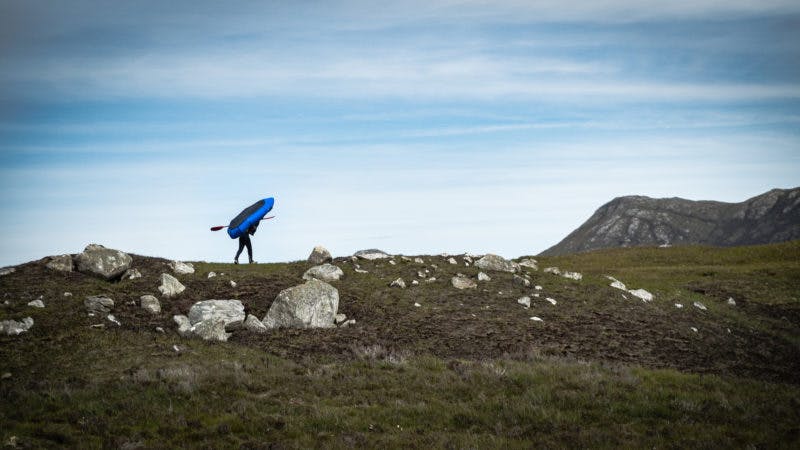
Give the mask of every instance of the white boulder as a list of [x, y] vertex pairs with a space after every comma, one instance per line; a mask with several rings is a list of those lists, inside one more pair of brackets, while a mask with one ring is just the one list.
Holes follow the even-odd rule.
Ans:
[[519, 265], [500, 256], [492, 254], [487, 254], [476, 261], [474, 265], [479, 268], [485, 270], [489, 270], [513, 273], [517, 271], [519, 267]]
[[491, 281], [491, 277], [490, 276], [483, 272], [479, 272], [477, 276], [478, 281]]
[[517, 303], [522, 305], [527, 308], [530, 308], [531, 304], [531, 300], [530, 297], [526, 296], [522, 297], [517, 300]]
[[78, 271], [84, 273], [98, 276], [106, 280], [111, 280], [119, 277], [130, 268], [132, 261], [132, 257], [126, 253], [118, 250], [109, 249], [97, 244], [90, 244], [85, 248], [83, 252], [77, 255], [75, 259]]
[[180, 294], [185, 290], [185, 286], [180, 283], [176, 278], [171, 275], [164, 273], [162, 273], [160, 277], [161, 285], [157, 288], [164, 296], [168, 298], [173, 297]]
[[50, 261], [46, 265], [46, 267], [52, 270], [60, 271], [65, 272], [72, 272], [73, 268], [73, 261], [71, 255], [67, 254], [61, 255], [50, 257]]
[[191, 263], [186, 263], [179, 261], [172, 261], [167, 265], [177, 274], [183, 275], [186, 274], [191, 274], [195, 273], [195, 269]]
[[192, 325], [194, 326], [201, 322], [211, 320], [219, 320], [223, 322], [223, 326], [238, 322], [243, 322], [246, 318], [243, 305], [240, 300], [207, 300], [196, 302], [189, 310], [188, 317]]
[[159, 300], [155, 296], [151, 295], [144, 295], [140, 297], [140, 307], [145, 310], [153, 314], [159, 314], [161, 311], [161, 306]]
[[333, 328], [339, 302], [338, 290], [332, 286], [316, 279], [312, 279], [301, 285], [285, 289], [278, 294], [262, 322], [268, 329], [285, 327], [294, 328]]
[[319, 245], [314, 247], [307, 260], [310, 263], [317, 265], [333, 261], [332, 260], [332, 254], [323, 246]]
[[304, 280], [317, 279], [325, 282], [338, 281], [345, 273], [338, 267], [334, 265], [325, 263], [321, 265], [315, 266], [307, 270], [302, 277]]
[[451, 278], [451, 283], [454, 288], [462, 290], [465, 289], [473, 289], [477, 288], [477, 283], [473, 280], [467, 277], [463, 276], [456, 276]]
[[29, 330], [34, 324], [34, 320], [30, 317], [26, 317], [20, 321], [12, 320], [4, 320], [0, 321], [0, 334], [11, 335], [18, 335]]
[[390, 255], [380, 250], [376, 249], [369, 249], [365, 250], [361, 250], [354, 253], [354, 256], [362, 259], [371, 260], [376, 260], [381, 259], [390, 258]]
[[395, 280], [390, 284], [390, 287], [397, 287], [402, 289], [406, 288], [406, 284], [402, 278], [399, 278]]

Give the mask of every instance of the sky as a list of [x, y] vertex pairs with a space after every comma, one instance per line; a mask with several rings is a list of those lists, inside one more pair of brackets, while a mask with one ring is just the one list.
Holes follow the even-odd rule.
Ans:
[[274, 219], [264, 223], [252, 240], [258, 262], [305, 260], [315, 245], [323, 245], [338, 257], [371, 247], [395, 254], [494, 253], [509, 257], [534, 255], [555, 244], [615, 196], [636, 195], [739, 202], [774, 188], [800, 187], [800, 2], [779, 0], [415, 1], [84, 1], [0, 0], [0, 266], [18, 264], [50, 255], [79, 252], [91, 242], [137, 254], [192, 261], [231, 262], [238, 243], [210, 226], [225, 225], [240, 211], [262, 197], [275, 197]]

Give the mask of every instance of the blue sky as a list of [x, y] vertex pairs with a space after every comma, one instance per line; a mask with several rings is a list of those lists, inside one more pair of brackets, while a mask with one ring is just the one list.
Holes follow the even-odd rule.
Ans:
[[319, 243], [339, 256], [374, 246], [393, 253], [492, 252], [511, 257], [537, 253], [556, 243], [612, 197], [631, 194], [738, 202], [776, 187], [800, 186], [800, 5], [795, 1], [527, 1], [125, 2], [0, 0], [0, 267], [59, 253], [76, 253], [91, 241], [141, 254], [188, 260], [231, 261], [237, 243], [208, 227], [225, 224], [240, 210], [265, 195], [276, 197], [275, 218], [254, 237], [255, 259], [266, 262], [302, 259]]

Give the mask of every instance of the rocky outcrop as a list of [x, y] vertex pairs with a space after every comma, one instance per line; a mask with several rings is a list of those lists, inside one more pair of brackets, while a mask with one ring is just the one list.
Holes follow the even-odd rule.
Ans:
[[315, 246], [308, 258], [308, 262], [317, 265], [333, 261], [332, 260], [332, 256], [328, 250], [324, 247], [320, 245]]
[[176, 278], [168, 274], [162, 273], [160, 277], [161, 284], [158, 288], [161, 293], [167, 298], [175, 296], [180, 294], [185, 290], [185, 286], [180, 283]]
[[641, 196], [619, 197], [599, 208], [587, 221], [558, 244], [544, 251], [542, 255], [551, 256], [582, 252], [605, 248], [640, 246], [656, 246], [701, 244], [719, 246], [730, 246], [764, 244], [800, 239], [800, 188], [786, 190], [776, 189], [740, 203], [727, 203], [711, 201], [693, 201], [679, 198], [657, 199]]
[[30, 317], [26, 317], [20, 321], [12, 320], [4, 320], [0, 321], [0, 334], [11, 335], [18, 335], [22, 333], [26, 332], [34, 325], [34, 320]]
[[68, 254], [64, 254], [62, 255], [54, 256], [46, 263], [46, 267], [53, 270], [64, 272], [73, 272], [73, 263], [72, 256]]
[[331, 264], [323, 264], [321, 265], [315, 266], [309, 269], [304, 273], [302, 278], [305, 280], [316, 279], [326, 282], [337, 281], [344, 275], [343, 271], [338, 267]]
[[451, 278], [451, 283], [454, 288], [462, 290], [465, 289], [473, 289], [477, 287], [477, 283], [473, 280], [464, 276], [456, 276]]
[[283, 290], [277, 296], [262, 322], [268, 328], [328, 328], [333, 327], [339, 303], [338, 289], [324, 282], [314, 279], [304, 284]]
[[114, 307], [114, 303], [113, 299], [103, 296], [89, 296], [84, 300], [84, 305], [90, 315], [97, 315], [104, 316], [110, 313]]
[[15, 272], [17, 268], [13, 267], [2, 267], [4, 268], [0, 268], [0, 276], [3, 276], [8, 275]]
[[151, 295], [144, 295], [140, 297], [140, 307], [145, 310], [155, 315], [161, 313], [161, 306], [159, 300], [155, 296]]
[[354, 256], [362, 259], [371, 260], [384, 259], [392, 256], [380, 250], [376, 249], [368, 249], [366, 250], [361, 250], [354, 253]]
[[142, 275], [138, 269], [134, 268], [128, 270], [122, 275], [121, 279], [124, 280], [128, 280], [140, 278], [142, 277]]
[[79, 272], [92, 275], [97, 276], [106, 280], [113, 280], [118, 278], [130, 268], [132, 261], [132, 257], [126, 253], [118, 250], [109, 249], [97, 244], [89, 244], [84, 251], [76, 256], [75, 261]]
[[203, 321], [212, 321], [221, 320], [223, 323], [223, 327], [236, 322], [243, 322], [246, 318], [243, 304], [238, 300], [206, 300], [195, 303], [189, 310], [188, 317], [192, 325], [194, 326]]
[[481, 269], [513, 273], [517, 271], [519, 266], [515, 263], [497, 255], [492, 254], [488, 254], [475, 262], [475, 266]]
[[179, 261], [172, 261], [167, 265], [177, 274], [182, 274], [180, 275], [189, 274], [193, 274], [195, 271], [194, 266], [190, 263], [186, 263]]

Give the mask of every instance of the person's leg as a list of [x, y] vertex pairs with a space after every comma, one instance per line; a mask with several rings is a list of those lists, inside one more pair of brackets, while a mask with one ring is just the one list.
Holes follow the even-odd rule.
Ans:
[[234, 263], [238, 265], [238, 258], [240, 255], [246, 244], [248, 247], [248, 251], [250, 251], [249, 248], [250, 245], [249, 240], [245, 241], [244, 236], [240, 236], [239, 239], [239, 245], [238, 250], [236, 253]]
[[252, 251], [252, 247], [250, 239], [248, 238], [245, 245], [246, 245], [248, 253], [249, 261], [249, 263], [253, 263]]

